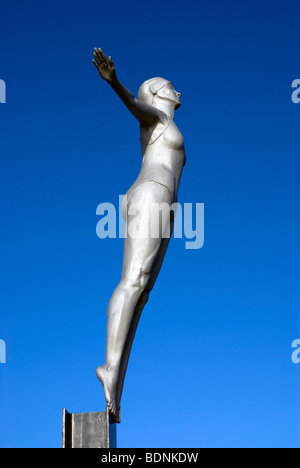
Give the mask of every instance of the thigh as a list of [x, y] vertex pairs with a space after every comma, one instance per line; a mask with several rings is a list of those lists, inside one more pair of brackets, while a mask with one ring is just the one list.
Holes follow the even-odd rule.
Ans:
[[[158, 258], [162, 262], [169, 238], [163, 238], [166, 231], [170, 230], [170, 211], [167, 217], [167, 212], [172, 202], [170, 193], [167, 188], [154, 182], [144, 182], [134, 191], [127, 204], [127, 221], [126, 225], [127, 231], [127, 238], [125, 238], [123, 268], [123, 277], [133, 280], [137, 280], [144, 274], [151, 276], [157, 268], [157, 264]], [[155, 222], [155, 236], [152, 236], [153, 218], [155, 214], [155, 205], [160, 205], [164, 204], [165, 215], [159, 217], [159, 228], [158, 230]]]
[[[150, 292], [153, 288], [155, 284], [157, 278], [162, 266], [168, 247], [169, 246], [170, 238], [163, 238], [160, 247], [155, 258], [152, 268], [151, 273], [148, 284], [147, 285], [147, 291]], [[173, 222], [170, 226], [170, 231], [172, 235], [173, 229]]]

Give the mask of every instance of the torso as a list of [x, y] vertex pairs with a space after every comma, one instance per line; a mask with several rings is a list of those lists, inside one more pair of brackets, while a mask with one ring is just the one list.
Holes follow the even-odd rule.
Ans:
[[172, 195], [173, 202], [177, 202], [177, 196], [179, 184], [181, 178], [182, 170], [186, 162], [186, 157], [183, 136], [172, 119], [166, 116], [165, 122], [160, 122], [150, 129], [147, 129], [141, 126], [141, 141], [143, 160], [140, 173], [136, 181], [127, 193], [128, 199], [133, 191], [136, 189], [139, 184], [149, 181], [153, 181], [166, 186]]

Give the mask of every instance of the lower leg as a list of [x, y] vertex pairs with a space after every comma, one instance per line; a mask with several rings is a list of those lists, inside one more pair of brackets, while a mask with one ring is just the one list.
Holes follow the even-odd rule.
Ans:
[[107, 336], [106, 363], [105, 365], [97, 369], [97, 375], [103, 386], [105, 397], [111, 412], [115, 415], [116, 419], [119, 405], [117, 395], [117, 385], [119, 378], [119, 373], [123, 353], [127, 341], [137, 304], [142, 293], [141, 289], [133, 286], [123, 280], [119, 285], [113, 295], [109, 305], [108, 314]]
[[120, 402], [122, 394], [124, 383], [126, 373], [133, 343], [142, 312], [148, 300], [149, 296], [149, 292], [144, 292], [138, 302], [136, 306], [127, 339], [125, 345], [120, 366], [117, 387], [117, 398], [118, 406], [120, 409]]
[[107, 338], [106, 355], [106, 366], [113, 368], [119, 367], [125, 345], [131, 325], [135, 310], [138, 302], [142, 294], [142, 288], [135, 286], [124, 280], [122, 280], [113, 295], [110, 302], [108, 310]]

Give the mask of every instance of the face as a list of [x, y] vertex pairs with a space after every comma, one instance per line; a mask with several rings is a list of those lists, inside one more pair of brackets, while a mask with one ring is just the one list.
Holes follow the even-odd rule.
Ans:
[[165, 99], [167, 99], [175, 103], [175, 109], [178, 109], [181, 105], [181, 100], [180, 102], [181, 94], [176, 91], [175, 92], [174, 86], [170, 83], [169, 83], [161, 89], [158, 93], [159, 96]]

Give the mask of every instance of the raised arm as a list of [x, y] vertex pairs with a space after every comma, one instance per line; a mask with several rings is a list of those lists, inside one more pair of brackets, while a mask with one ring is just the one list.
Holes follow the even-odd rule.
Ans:
[[94, 48], [94, 58], [93, 62], [100, 75], [113, 89], [129, 110], [138, 120], [143, 126], [149, 126], [154, 124], [159, 119], [163, 119], [164, 117], [162, 112], [154, 107], [148, 105], [137, 100], [130, 91], [127, 90], [118, 79], [113, 61], [111, 57], [107, 59], [102, 49]]

